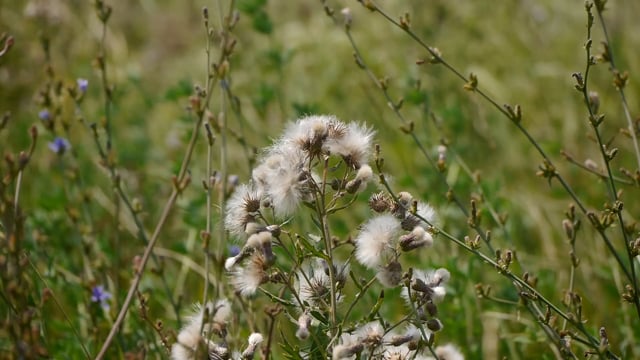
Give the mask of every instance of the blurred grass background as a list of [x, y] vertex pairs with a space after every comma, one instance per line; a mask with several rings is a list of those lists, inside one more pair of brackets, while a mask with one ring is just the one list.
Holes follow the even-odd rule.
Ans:
[[[128, 289], [132, 260], [144, 247], [127, 228], [127, 219], [114, 229], [114, 197], [109, 176], [100, 165], [92, 137], [68, 99], [62, 96], [57, 104], [42, 104], [39, 93], [48, 84], [73, 87], [77, 78], [89, 79], [89, 87], [81, 108], [84, 123], [100, 122], [104, 115], [104, 101], [95, 59], [100, 47], [102, 28], [91, 2], [72, 0], [0, 0], [0, 30], [15, 37], [15, 45], [0, 60], [0, 112], [11, 112], [10, 124], [0, 132], [0, 153], [15, 153], [29, 146], [28, 129], [35, 123], [42, 134], [22, 186], [21, 205], [27, 216], [26, 247], [69, 313], [78, 315], [78, 324], [88, 336], [88, 348], [96, 350], [110, 326], [87, 307], [92, 283], [109, 283], [118, 304]], [[494, 247], [517, 250], [518, 269], [537, 275], [541, 292], [560, 304], [569, 281], [570, 261], [561, 223], [570, 200], [558, 186], [534, 175], [542, 159], [509, 122], [479, 98], [462, 90], [462, 84], [438, 65], [415, 65], [426, 54], [406, 35], [354, 1], [334, 1], [327, 4], [336, 9], [351, 7], [353, 36], [366, 61], [379, 78], [388, 77], [391, 96], [404, 99], [403, 114], [414, 123], [417, 136], [435, 158], [440, 142], [449, 144], [447, 179], [464, 203], [475, 197], [483, 210], [483, 227], [493, 230]], [[331, 113], [344, 120], [363, 121], [376, 129], [387, 168], [397, 189], [409, 191], [432, 203], [440, 212], [445, 229], [460, 237], [471, 233], [461, 212], [448, 202], [435, 172], [418, 152], [375, 85], [354, 63], [352, 48], [342, 28], [325, 15], [320, 1], [238, 0], [241, 20], [232, 34], [239, 40], [231, 62], [231, 89], [239, 101], [241, 115], [228, 113], [229, 129], [243, 137], [247, 147], [229, 138], [229, 172], [244, 182], [249, 178], [251, 157], [275, 138], [287, 122], [307, 113]], [[585, 70], [586, 17], [583, 1], [505, 1], [417, 1], [379, 2], [391, 15], [411, 14], [413, 29], [463, 73], [477, 73], [481, 87], [501, 103], [520, 104], [525, 114], [524, 125], [555, 160], [560, 170], [590, 209], [600, 209], [607, 199], [604, 183], [563, 160], [559, 153], [564, 148], [581, 162], [589, 158], [601, 164], [579, 92], [574, 91], [571, 73]], [[112, 11], [105, 42], [109, 81], [114, 85], [113, 127], [115, 156], [126, 192], [142, 205], [145, 227], [152, 229], [171, 189], [170, 179], [177, 171], [194, 120], [184, 111], [195, 84], [204, 85], [206, 73], [205, 38], [200, 9], [208, 5], [213, 25], [219, 21], [220, 12], [216, 1], [111, 0]], [[555, 358], [542, 332], [516, 307], [475, 298], [474, 284], [491, 284], [495, 296], [517, 302], [517, 293], [495, 271], [441, 238], [433, 249], [417, 261], [429, 267], [445, 266], [453, 272], [450, 295], [440, 312], [446, 327], [441, 339], [458, 344], [469, 358]], [[582, 294], [589, 327], [607, 326], [615, 352], [639, 356], [640, 350], [634, 341], [640, 331], [629, 305], [620, 305], [621, 277], [599, 238], [590, 230], [581, 233], [577, 246], [581, 261], [575, 287]], [[194, 183], [182, 196], [158, 245], [203, 264], [198, 235], [205, 222], [205, 201], [199, 180], [205, 178], [206, 143], [200, 140], [191, 169]], [[639, 2], [630, 0], [611, 2], [605, 14], [618, 67], [632, 74], [626, 90], [634, 119], [639, 115], [638, 50], [640, 43]], [[592, 90], [598, 91], [606, 119], [605, 134], [622, 151], [615, 166], [635, 169], [631, 142], [618, 131], [627, 126], [606, 63], [592, 71]], [[202, 277], [185, 269], [184, 258], [174, 257], [161, 262], [172, 293], [184, 309], [201, 297]], [[43, 315], [50, 352], [55, 358], [80, 351], [54, 306], [48, 304]], [[63, 130], [46, 131], [37, 114], [56, 108], [55, 121], [68, 123], [74, 158], [54, 155], [45, 145]], [[156, 276], [144, 277], [142, 287], [151, 294], [151, 313], [172, 328], [178, 325]], [[131, 351], [151, 345], [140, 343], [150, 332], [134, 314], [127, 336], [120, 339], [122, 348]], [[638, 219], [638, 187], [626, 187], [625, 217]], [[365, 207], [342, 220], [346, 236], [368, 217]], [[90, 247], [95, 278], [90, 282], [82, 263], [83, 247]], [[509, 217], [504, 228], [491, 219], [489, 206]], [[72, 220], [87, 204], [93, 225]], [[210, 109], [216, 114], [224, 102], [218, 88]], [[603, 34], [596, 25], [593, 44], [598, 51]]]

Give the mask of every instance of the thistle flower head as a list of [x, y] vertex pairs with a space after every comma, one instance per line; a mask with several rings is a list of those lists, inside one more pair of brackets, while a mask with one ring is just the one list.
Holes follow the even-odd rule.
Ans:
[[374, 348], [381, 344], [385, 333], [383, 326], [378, 321], [374, 321], [366, 324], [356, 330], [355, 334], [365, 345], [369, 347]]
[[417, 207], [417, 215], [426, 220], [428, 224], [423, 221], [420, 222], [420, 225], [426, 230], [428, 226], [432, 225], [437, 223], [437, 215], [434, 208], [428, 204], [423, 202], [418, 202]]
[[[325, 260], [318, 260], [304, 265], [296, 274], [296, 279], [294, 287], [297, 291], [301, 301], [306, 303], [311, 306], [318, 307], [326, 303], [331, 285], [329, 278], [329, 272]], [[346, 276], [349, 272], [349, 267], [345, 264], [334, 264], [335, 270], [335, 277], [338, 284], [346, 282]], [[340, 300], [340, 294], [337, 293], [338, 300]]]
[[385, 266], [379, 268], [378, 272], [376, 273], [376, 277], [381, 284], [386, 287], [394, 287], [398, 285], [402, 279], [402, 267], [397, 261], [393, 261]]
[[400, 222], [393, 216], [389, 214], [385, 214], [370, 219], [362, 228], [355, 240], [356, 246], [356, 257], [359, 262], [365, 266], [372, 269], [386, 263], [391, 259], [394, 252], [394, 243], [397, 239], [400, 228]]
[[332, 360], [340, 360], [355, 359], [356, 354], [360, 353], [364, 348], [358, 336], [347, 333], [343, 333], [340, 339], [339, 344], [335, 345], [332, 351]]
[[241, 355], [242, 359], [252, 359], [258, 346], [264, 339], [261, 333], [253, 333], [249, 336], [247, 348], [243, 351]]
[[[412, 295], [419, 304], [425, 304], [429, 302], [436, 304], [442, 301], [446, 294], [446, 290], [444, 286], [448, 281], [450, 277], [450, 272], [443, 268], [429, 271], [415, 270], [413, 272], [413, 277], [411, 281]], [[407, 289], [403, 287], [402, 296], [408, 301], [413, 301], [409, 297], [409, 293]]]
[[287, 144], [277, 144], [267, 151], [266, 157], [262, 160], [260, 165], [253, 170], [252, 178], [257, 187], [264, 192], [264, 196], [268, 199], [270, 204], [273, 208], [276, 215], [281, 218], [291, 215], [296, 209], [298, 205], [306, 196], [309, 192], [308, 185], [311, 175], [306, 166], [307, 159], [302, 151], [294, 147]]
[[237, 186], [233, 194], [227, 202], [225, 220], [225, 227], [229, 232], [237, 237], [239, 237], [243, 235], [248, 224], [255, 221], [255, 217], [260, 208], [261, 199], [262, 195], [260, 191], [254, 189], [250, 186], [245, 184]]
[[447, 344], [445, 345], [436, 347], [435, 352], [438, 357], [438, 359], [443, 360], [464, 360], [464, 357], [457, 347], [451, 344]]
[[297, 325], [298, 323], [298, 328], [296, 332], [296, 337], [299, 339], [303, 340], [308, 338], [310, 334], [309, 333], [309, 328], [311, 324], [311, 317], [305, 313], [304, 313], [298, 318]]
[[[229, 301], [225, 299], [221, 299], [215, 302], [209, 302], [203, 306], [197, 304], [194, 308], [194, 314], [188, 317], [186, 324], [179, 332], [177, 338], [177, 342], [172, 346], [171, 355], [172, 360], [188, 360], [195, 359], [196, 351], [199, 345], [205, 345], [210, 358], [216, 358], [212, 356], [225, 356], [228, 352], [226, 346], [219, 345], [210, 340], [210, 332], [216, 333], [223, 337], [225, 327], [231, 312], [231, 307]], [[208, 315], [208, 322], [204, 324], [205, 316], [205, 310]]]
[[230, 274], [231, 278], [230, 282], [236, 291], [242, 296], [247, 297], [255, 294], [259, 286], [267, 281], [268, 277], [266, 270], [268, 268], [268, 264], [262, 252], [257, 251], [252, 254], [247, 263], [242, 266], [234, 266]]
[[417, 226], [409, 233], [401, 236], [399, 240], [400, 246], [403, 251], [408, 251], [423, 247], [431, 247], [433, 244], [433, 236], [422, 227], [421, 226]]
[[381, 213], [389, 211], [393, 208], [393, 201], [383, 192], [379, 192], [374, 194], [373, 194], [369, 200], [369, 206], [374, 212]]
[[345, 126], [334, 116], [317, 115], [302, 118], [291, 124], [287, 127], [280, 141], [294, 146], [307, 153], [310, 157], [314, 157], [326, 152], [325, 143], [329, 137], [334, 137], [344, 131]]
[[339, 154], [345, 161], [348, 166], [354, 169], [358, 169], [363, 165], [368, 163], [372, 148], [372, 142], [374, 134], [374, 130], [367, 128], [365, 124], [349, 123], [343, 136], [330, 138], [327, 143], [328, 149], [331, 154]]

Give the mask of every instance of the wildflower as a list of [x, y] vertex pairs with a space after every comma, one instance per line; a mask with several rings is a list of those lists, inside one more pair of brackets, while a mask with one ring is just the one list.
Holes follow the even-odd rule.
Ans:
[[393, 202], [386, 194], [382, 192], [374, 193], [369, 200], [369, 207], [374, 211], [378, 213], [382, 213], [388, 211], [392, 208]]
[[599, 168], [596, 162], [591, 159], [586, 159], [584, 163], [585, 167], [593, 171], [598, 171]]
[[385, 331], [379, 321], [375, 321], [366, 324], [356, 330], [355, 335], [358, 336], [359, 340], [367, 346], [373, 348], [374, 348], [381, 344]]
[[363, 165], [368, 163], [371, 152], [374, 133], [374, 131], [366, 127], [364, 124], [351, 123], [348, 124], [343, 136], [335, 138], [329, 140], [327, 145], [331, 154], [340, 154], [348, 166], [354, 169], [358, 169]]
[[103, 309], [103, 310], [108, 311], [110, 306], [108, 301], [112, 298], [112, 294], [105, 290], [103, 285], [97, 285], [92, 288], [92, 292], [91, 301], [99, 304]]
[[407, 328], [404, 334], [398, 335], [400, 334], [388, 333], [386, 334], [383, 340], [385, 344], [393, 346], [400, 346], [410, 342], [415, 342], [419, 341], [421, 337], [420, 331], [415, 325], [411, 325], [407, 327]]
[[400, 222], [393, 215], [381, 215], [370, 220], [365, 224], [355, 240], [356, 246], [356, 257], [359, 262], [369, 268], [376, 268], [388, 260], [394, 254], [393, 243], [396, 239], [400, 228]]
[[38, 118], [39, 116], [40, 120], [47, 122], [47, 121], [51, 120], [51, 115], [49, 111], [50, 110], [44, 109], [38, 113]]
[[243, 185], [237, 186], [231, 198], [227, 201], [225, 220], [225, 228], [232, 234], [236, 236], [241, 236], [245, 231], [247, 224], [255, 221], [255, 218], [260, 208], [261, 197], [261, 193], [253, 189], [250, 185]]
[[315, 157], [326, 151], [324, 147], [325, 143], [330, 135], [330, 133], [334, 133], [333, 129], [338, 126], [344, 126], [333, 116], [316, 115], [302, 118], [291, 124], [287, 127], [280, 141], [283, 144], [290, 145], [307, 153], [310, 158]]
[[271, 244], [272, 236], [271, 232], [267, 231], [262, 231], [253, 234], [249, 237], [245, 246], [248, 248], [259, 249], [261, 250], [267, 263], [270, 264], [273, 262], [274, 258]]
[[262, 161], [260, 165], [253, 170], [252, 176], [253, 180], [257, 187], [263, 191], [265, 196], [269, 201], [277, 217], [281, 218], [291, 215], [309, 192], [308, 185], [311, 175], [305, 164], [305, 156], [301, 151], [291, 146], [284, 144], [277, 144], [268, 151], [267, 155]]
[[399, 240], [400, 246], [403, 251], [408, 251], [422, 247], [429, 247], [433, 245], [433, 239], [432, 235], [428, 232], [421, 226], [417, 226], [408, 234], [402, 235]]
[[321, 305], [326, 296], [329, 294], [329, 290], [331, 285], [329, 277], [322, 267], [317, 265], [313, 266], [306, 265], [298, 272], [296, 277], [297, 279], [295, 286], [299, 298], [302, 302], [312, 306], [316, 306]]
[[268, 276], [266, 272], [267, 267], [267, 263], [262, 252], [254, 252], [247, 264], [242, 267], [237, 267], [231, 271], [231, 284], [240, 295], [247, 297], [255, 294], [259, 286], [268, 280]]
[[343, 333], [340, 340], [340, 344], [334, 346], [332, 353], [332, 360], [336, 360], [353, 359], [355, 355], [361, 352], [364, 348], [363, 344], [357, 336], [347, 333]]
[[434, 225], [437, 221], [437, 216], [434, 208], [429, 205], [428, 203], [418, 202], [417, 207], [417, 213], [420, 217], [428, 222], [428, 224], [422, 221], [420, 225], [426, 229], [427, 226]]
[[366, 185], [373, 176], [373, 172], [370, 166], [365, 164], [360, 167], [357, 172], [355, 178], [347, 183], [346, 188], [347, 192], [352, 193], [360, 192], [365, 189]]
[[445, 345], [436, 347], [435, 352], [439, 360], [464, 360], [464, 356], [462, 354], [454, 345], [450, 344]]
[[71, 148], [71, 146], [69, 142], [64, 138], [60, 137], [56, 137], [52, 143], [51, 141], [48, 145], [50, 150], [59, 155], [63, 155], [67, 150]]
[[311, 322], [311, 317], [305, 313], [303, 313], [298, 319], [297, 324], [298, 322], [298, 328], [296, 332], [296, 337], [299, 339], [303, 340], [308, 338], [309, 336], [309, 329]]
[[350, 8], [346, 7], [341, 10], [341, 14], [343, 15], [344, 19], [345, 26], [348, 28], [350, 28], [353, 20], [352, 12], [351, 12]]
[[376, 277], [381, 284], [386, 287], [394, 287], [398, 285], [402, 279], [402, 267], [397, 261], [393, 261], [385, 266], [380, 268], [378, 272], [376, 273]]
[[[433, 271], [414, 270], [411, 282], [411, 289], [414, 290], [412, 293], [419, 304], [425, 304], [431, 301], [436, 304], [442, 301], [446, 294], [446, 290], [444, 286], [450, 277], [450, 272], [443, 268]], [[402, 294], [407, 301], [411, 301], [408, 296], [408, 290], [404, 288]]]
[[413, 354], [412, 350], [410, 350], [408, 346], [403, 344], [404, 345], [392, 346], [386, 346], [383, 351], [381, 358], [387, 360], [404, 360], [413, 359]]
[[237, 256], [240, 252], [241, 251], [240, 247], [236, 245], [231, 245], [233, 246], [230, 246], [228, 250], [229, 250], [229, 255], [233, 256], [231, 257]]
[[416, 215], [406, 212], [400, 214], [400, 212], [396, 212], [398, 217], [402, 218], [402, 227], [404, 230], [411, 231], [417, 226], [420, 226], [426, 230], [428, 230], [435, 223], [436, 219], [436, 214], [434, 209], [429, 205], [425, 203], [421, 202], [417, 202], [416, 211]]
[[87, 79], [82, 78], [78, 78], [77, 81], [77, 86], [80, 91], [80, 92], [84, 93], [87, 91], [89, 83]]
[[[203, 306], [196, 305], [194, 314], [188, 317], [187, 323], [180, 331], [177, 337], [177, 341], [172, 347], [171, 356], [172, 360], [190, 360], [194, 359], [199, 345], [205, 345], [210, 358], [225, 358], [228, 354], [228, 348], [224, 345], [219, 345], [211, 340], [209, 334], [214, 332], [223, 337], [225, 328], [231, 313], [231, 307], [229, 301], [224, 298], [213, 303], [209, 302]], [[210, 322], [203, 324], [205, 317], [205, 310], [209, 314]]]
[[444, 145], [440, 145], [437, 147], [438, 157], [438, 163], [440, 166], [444, 165], [445, 162], [447, 157], [447, 147]]
[[258, 345], [263, 341], [263, 336], [259, 333], [252, 333], [249, 337], [248, 341], [248, 345], [246, 349], [242, 352], [242, 359], [252, 359], [256, 350]]

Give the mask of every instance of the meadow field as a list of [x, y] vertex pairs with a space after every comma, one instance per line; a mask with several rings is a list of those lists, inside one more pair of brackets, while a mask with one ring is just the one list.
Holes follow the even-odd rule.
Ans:
[[3, 0], [0, 9], [0, 359], [584, 359], [640, 359], [640, 109], [640, 2], [631, 0], [541, 1], [239, 0]]

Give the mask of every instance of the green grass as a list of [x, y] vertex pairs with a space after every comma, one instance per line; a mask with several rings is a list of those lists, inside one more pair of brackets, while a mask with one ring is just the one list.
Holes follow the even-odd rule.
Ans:
[[[0, 358], [35, 358], [39, 351], [53, 358], [82, 358], [84, 346], [92, 357], [99, 352], [118, 315], [134, 275], [134, 261], [146, 250], [137, 220], [150, 240], [158, 223], [163, 225], [138, 290], [148, 298], [145, 320], [137, 297], [106, 355], [109, 359], [144, 353], [153, 358], [169, 358], [158, 334], [166, 336], [170, 346], [194, 303], [203, 301], [205, 257], [200, 234], [211, 220], [211, 278], [218, 285], [209, 289], [209, 299], [226, 296], [233, 300], [234, 316], [229, 326], [229, 340], [234, 349], [242, 349], [250, 331], [268, 332], [269, 319], [262, 310], [272, 303], [260, 294], [250, 301], [234, 298], [221, 266], [228, 255], [228, 240], [221, 226], [221, 205], [230, 194], [214, 187], [210, 209], [202, 183], [214, 172], [247, 182], [262, 148], [269, 146], [290, 120], [312, 113], [333, 114], [345, 121], [365, 122], [374, 128], [392, 191], [407, 191], [437, 208], [443, 230], [460, 240], [477, 236], [463, 211], [447, 195], [449, 187], [467, 213], [474, 199], [480, 211], [481, 234], [490, 229], [492, 247], [517, 253], [510, 272], [521, 279], [526, 271], [537, 278], [537, 291], [567, 314], [575, 311], [563, 303], [571, 279], [571, 246], [561, 225], [572, 199], [557, 180], [535, 176], [543, 159], [513, 122], [475, 92], [463, 90], [464, 83], [441, 64], [415, 64], [431, 56], [403, 30], [355, 1], [326, 1], [336, 17], [327, 17], [321, 1], [288, 2], [247, 0], [233, 2], [240, 19], [229, 35], [236, 43], [223, 78], [230, 91], [216, 84], [209, 103], [195, 93], [195, 87], [207, 88], [207, 37], [201, 7], [209, 7], [211, 63], [219, 63], [221, 22], [229, 7], [229, 1], [109, 1], [112, 11], [103, 31], [95, 2], [33, 1], [0, 2], [0, 32], [14, 37], [15, 43], [0, 59], [0, 114], [11, 113], [0, 133], [1, 166], [0, 243], [1, 297]], [[581, 1], [510, 2], [432, 1], [379, 2], [379, 6], [395, 20], [409, 12], [412, 33], [441, 52], [444, 60], [463, 75], [476, 74], [479, 88], [498, 103], [522, 106], [522, 126], [546, 153], [588, 210], [599, 214], [611, 200], [607, 182], [567, 161], [560, 152], [567, 151], [580, 165], [590, 158], [604, 171], [603, 162], [582, 94], [574, 89], [573, 73], [586, 71], [587, 14]], [[468, 358], [558, 358], [562, 355], [530, 312], [532, 304], [544, 315], [544, 303], [524, 300], [507, 276], [441, 234], [432, 249], [407, 258], [407, 265], [450, 269], [452, 276], [438, 314], [444, 325], [434, 344], [454, 343]], [[640, 316], [632, 304], [622, 299], [628, 280], [585, 214], [577, 211], [581, 226], [575, 241], [575, 253], [580, 260], [574, 276], [574, 291], [582, 297], [585, 331], [599, 339], [598, 328], [606, 328], [612, 354], [629, 359], [639, 357]], [[603, 14], [616, 67], [631, 74], [624, 90], [632, 119], [638, 132], [640, 29], [635, 17], [640, 7], [635, 1], [609, 2]], [[629, 181], [620, 168], [636, 173], [638, 165], [620, 98], [606, 61], [591, 67], [587, 87], [599, 93], [602, 139], [620, 151], [610, 164], [614, 176]], [[191, 183], [180, 191], [165, 222], [159, 220], [174, 188], [172, 177], [177, 176], [198, 118], [211, 122], [215, 139], [209, 171], [206, 133], [201, 126], [188, 169]], [[376, 189], [374, 185], [330, 225], [342, 242], [357, 235], [359, 226], [370, 217], [365, 198]], [[638, 239], [639, 179], [633, 184], [617, 184], [629, 240]], [[618, 219], [605, 232], [628, 269], [629, 263]], [[103, 284], [113, 296], [108, 312], [91, 300], [91, 288]], [[354, 312], [353, 319], [365, 318], [378, 297], [380, 288], [373, 287]], [[300, 212], [290, 230], [304, 234], [315, 231], [309, 213]], [[597, 15], [592, 29], [593, 55], [603, 52], [604, 33]], [[436, 161], [440, 144], [447, 144], [446, 168], [441, 172], [431, 165], [418, 146]], [[73, 147], [62, 155], [54, 154], [47, 146], [57, 136], [67, 138]], [[297, 342], [294, 324], [282, 314], [277, 319], [289, 341]], [[112, 95], [108, 105], [97, 56], [104, 52], [108, 85]], [[20, 151], [29, 152], [32, 126], [39, 136], [23, 170], [19, 166]], [[272, 358], [284, 358], [281, 335], [275, 331]], [[88, 79], [89, 87], [83, 97], [72, 96], [78, 78]], [[114, 146], [103, 159], [90, 125], [96, 124], [98, 142], [104, 152], [109, 132]], [[347, 5], [351, 9], [350, 44], [340, 10]], [[564, 335], [562, 318], [553, 312], [550, 329]], [[392, 302], [379, 311], [386, 318], [400, 317]], [[490, 298], [477, 297], [477, 284], [491, 287]], [[574, 340], [570, 347], [578, 358], [588, 349]], [[45, 108], [52, 115], [52, 128], [38, 117]], [[355, 63], [353, 43], [359, 52], [366, 72]], [[481, 242], [480, 252], [495, 260], [495, 255]], [[207, 106], [200, 113], [193, 106], [193, 98]], [[28, 351], [20, 354], [17, 338], [25, 341]], [[397, 114], [386, 102], [385, 91], [397, 106]], [[366, 73], [387, 84], [384, 92]], [[399, 289], [387, 290], [387, 298], [398, 297]], [[338, 255], [345, 259], [351, 251], [345, 247]], [[133, 203], [135, 219], [124, 200]], [[277, 292], [279, 287], [270, 283], [266, 288]]]

